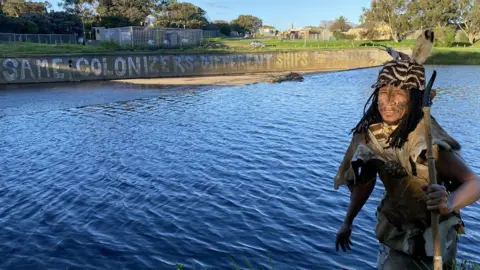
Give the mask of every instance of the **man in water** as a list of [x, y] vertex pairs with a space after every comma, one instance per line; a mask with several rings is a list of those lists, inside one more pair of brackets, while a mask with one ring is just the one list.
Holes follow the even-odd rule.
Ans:
[[334, 186], [336, 190], [342, 185], [347, 185], [350, 191], [350, 203], [344, 220], [336, 236], [336, 250], [340, 246], [343, 251], [350, 249], [353, 221], [373, 191], [378, 175], [385, 188], [384, 195], [376, 213], [377, 219], [375, 233], [380, 245], [377, 264], [377, 269], [422, 269], [426, 267], [433, 269], [433, 250], [431, 226], [431, 210], [440, 213], [439, 236], [444, 265], [447, 269], [456, 258], [458, 234], [464, 233], [460, 213], [460, 209], [471, 204], [480, 199], [480, 179], [465, 163], [459, 155], [460, 145], [432, 118], [433, 149], [436, 165], [438, 184], [429, 186], [428, 169], [426, 155], [425, 123], [423, 117], [422, 104], [425, 81], [425, 70], [423, 64], [431, 53], [434, 32], [427, 30], [418, 39], [411, 58], [405, 55], [388, 62], [383, 66], [373, 87], [374, 91], [367, 103], [372, 102], [356, 127], [352, 129], [353, 137], [334, 180]]

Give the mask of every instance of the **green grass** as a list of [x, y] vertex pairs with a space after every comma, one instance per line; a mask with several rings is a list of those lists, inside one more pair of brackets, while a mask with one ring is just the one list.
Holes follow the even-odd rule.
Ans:
[[260, 50], [295, 49], [333, 49], [369, 47], [384, 45], [395, 47], [414, 47], [414, 40], [408, 40], [397, 43], [392, 41], [358, 41], [354, 40], [350, 41], [346, 40], [334, 41], [312, 40], [289, 40], [269, 39], [234, 39], [212, 38], [208, 38], [203, 41], [206, 43], [222, 43], [236, 50], [249, 49], [251, 50], [250, 44], [253, 40], [257, 40], [264, 43], [268, 46]]
[[[222, 52], [226, 53], [233, 52], [275, 51], [294, 50], [310, 50], [333, 49], [364, 48], [381, 45], [388, 45], [398, 47], [409, 47], [413, 46], [413, 42], [407, 41], [401, 43], [387, 42], [342, 41], [323, 41], [307, 40], [306, 44], [303, 40], [288, 40], [282, 41], [275, 39], [259, 39], [269, 45], [273, 45], [262, 48], [251, 48], [250, 44], [252, 40], [248, 39], [233, 39], [209, 38], [204, 41], [205, 44], [210, 42], [217, 43], [222, 43], [230, 48], [210, 49], [200, 47], [194, 48], [155, 50], [161, 52]], [[148, 51], [152, 51], [147, 49], [140, 49], [134, 50], [130, 48], [122, 48], [113, 43], [105, 43], [98, 46], [85, 46], [77, 44], [60, 44], [56, 45], [52, 44], [24, 43], [0, 43], [0, 55], [20, 55], [43, 54], [87, 53], [123, 52], [128, 53], [133, 51], [137, 52]]]
[[34, 54], [53, 54], [60, 53], [58, 54], [69, 53], [87, 53], [104, 52], [108, 52], [108, 49], [103, 47], [98, 46], [98, 47], [78, 45], [74, 44], [61, 44], [57, 45], [49, 44], [27, 43], [0, 43], [0, 54], [9, 55]]
[[435, 48], [433, 51], [431, 56], [428, 60], [426, 64], [441, 65], [480, 65], [480, 47], [476, 48], [474, 47], [460, 48], [462, 47], [457, 48], [453, 47], [454, 48]]

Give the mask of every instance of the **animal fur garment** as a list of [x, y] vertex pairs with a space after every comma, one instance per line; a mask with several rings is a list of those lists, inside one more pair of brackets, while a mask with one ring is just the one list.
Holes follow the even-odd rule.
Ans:
[[413, 50], [412, 55], [410, 56], [404, 53], [397, 51], [390, 47], [381, 45], [386, 48], [387, 53], [389, 53], [394, 60], [401, 60], [408, 61], [412, 63], [416, 63], [420, 65], [424, 64], [430, 55], [433, 47], [434, 39], [434, 32], [431, 30], [425, 30], [416, 40], [415, 46]]

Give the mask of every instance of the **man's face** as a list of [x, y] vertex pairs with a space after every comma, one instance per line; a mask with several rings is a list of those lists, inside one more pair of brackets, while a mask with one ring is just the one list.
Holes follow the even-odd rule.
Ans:
[[378, 100], [378, 109], [382, 117], [383, 121], [390, 125], [394, 124], [398, 124], [401, 120], [408, 112], [409, 96], [408, 92], [400, 88], [391, 85], [387, 85], [379, 89]]

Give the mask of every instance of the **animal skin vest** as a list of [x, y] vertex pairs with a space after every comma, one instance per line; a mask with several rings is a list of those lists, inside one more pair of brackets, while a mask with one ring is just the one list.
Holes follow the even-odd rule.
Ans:
[[[433, 250], [430, 217], [431, 213], [427, 210], [425, 194], [421, 187], [428, 182], [428, 165], [418, 163], [417, 159], [426, 149], [425, 131], [423, 119], [414, 131], [409, 134], [408, 139], [402, 148], [387, 148], [385, 132], [381, 124], [371, 125], [367, 134], [354, 134], [343, 160], [334, 179], [334, 188], [338, 189], [341, 185], [347, 185], [351, 191], [354, 185], [370, 180], [361, 178], [362, 167], [366, 168], [366, 164], [373, 164], [385, 189], [383, 197], [377, 211], [377, 223], [375, 227], [376, 236], [379, 242], [393, 249], [404, 252], [412, 256], [420, 258], [433, 256]], [[457, 238], [457, 233], [464, 233], [459, 211], [448, 215], [440, 217], [440, 241], [443, 253]], [[432, 132], [434, 151], [451, 151], [456, 152], [460, 150], [460, 145], [432, 118]], [[438, 183], [445, 185], [448, 191], [453, 191], [452, 182], [439, 176]], [[446, 258], [456, 256], [453, 254], [442, 254]]]

